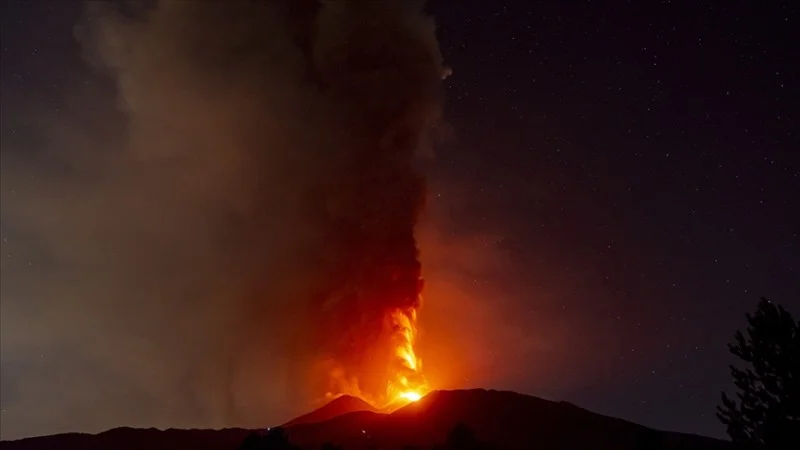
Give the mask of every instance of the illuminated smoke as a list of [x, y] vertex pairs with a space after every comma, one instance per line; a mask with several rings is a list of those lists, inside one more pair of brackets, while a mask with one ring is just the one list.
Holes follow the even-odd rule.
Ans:
[[[374, 2], [370, 1], [163, 1], [147, 7], [93, 2], [76, 34], [96, 72], [111, 78], [117, 89], [118, 114], [58, 128], [79, 136], [66, 144], [62, 134], [51, 132], [52, 145], [62, 149], [58, 157], [70, 170], [57, 181], [20, 167], [4, 148], [3, 220], [26, 227], [53, 263], [49, 270], [67, 278], [56, 284], [7, 288], [3, 295], [4, 319], [42, 324], [44, 346], [67, 346], [104, 371], [125, 373], [127, 392], [148, 392], [153, 400], [128, 400], [137, 407], [108, 413], [122, 423], [178, 426], [176, 416], [191, 424], [262, 424], [276, 404], [299, 404], [354, 383], [369, 396], [385, 395], [387, 375], [374, 368], [390, 366], [393, 355], [385, 321], [394, 311], [415, 312], [422, 284], [414, 228], [425, 199], [425, 183], [415, 167], [419, 155], [429, 147], [441, 115], [441, 80], [450, 73], [443, 65], [431, 19], [424, 15], [421, 1]], [[64, 372], [62, 386], [91, 386], [94, 374]], [[3, 320], [4, 347], [22, 332]], [[46, 314], [15, 306], [34, 297]], [[80, 95], [105, 101], [109, 95], [86, 87]], [[112, 390], [102, 401], [112, 404], [127, 394]], [[12, 183], [18, 200], [5, 200]], [[80, 399], [60, 409], [81, 408]], [[110, 336], [98, 343], [95, 333]]]

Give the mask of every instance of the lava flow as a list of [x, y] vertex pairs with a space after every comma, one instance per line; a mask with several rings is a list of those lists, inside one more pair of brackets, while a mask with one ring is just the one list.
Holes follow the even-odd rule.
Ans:
[[383, 409], [392, 409], [418, 400], [431, 390], [421, 371], [422, 367], [421, 361], [416, 355], [414, 346], [417, 333], [416, 324], [417, 318], [416, 309], [398, 310], [389, 313], [389, 318], [392, 328], [392, 341], [395, 351], [392, 370], [393, 374], [387, 385], [387, 391], [389, 402]]
[[422, 372], [421, 359], [416, 355], [415, 346], [417, 334], [417, 307], [391, 309], [385, 313], [383, 325], [385, 341], [381, 338], [380, 343], [375, 343], [374, 350], [383, 355], [375, 358], [372, 362], [385, 361], [379, 366], [373, 366], [365, 373], [382, 378], [377, 381], [376, 390], [361, 388], [359, 378], [352, 376], [347, 378], [344, 367], [337, 364], [327, 373], [333, 383], [333, 389], [324, 396], [329, 400], [345, 395], [358, 397], [383, 412], [391, 412], [410, 403], [418, 401], [432, 390]]

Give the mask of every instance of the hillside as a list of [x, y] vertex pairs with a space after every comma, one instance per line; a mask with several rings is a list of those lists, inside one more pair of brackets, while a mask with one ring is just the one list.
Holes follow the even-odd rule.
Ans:
[[173, 429], [161, 430], [153, 428], [139, 429], [125, 427], [112, 429], [98, 434], [69, 433], [29, 438], [12, 441], [0, 441], [0, 449], [5, 450], [178, 450], [182, 449], [201, 450], [235, 450], [251, 431], [243, 429], [208, 430], [202, 429]]
[[353, 396], [344, 395], [333, 400], [320, 408], [291, 420], [282, 426], [287, 427], [303, 424], [323, 422], [350, 413], [363, 411], [378, 412], [373, 406], [361, 399]]
[[[396, 450], [408, 445], [426, 448], [445, 443], [448, 435], [458, 423], [465, 423], [480, 441], [490, 444], [491, 448], [516, 449], [536, 448], [541, 450], [660, 449], [713, 450], [730, 448], [727, 442], [696, 436], [655, 431], [634, 423], [593, 413], [568, 403], [550, 401], [511, 392], [484, 390], [458, 390], [435, 392], [390, 414], [380, 414], [357, 398], [341, 397], [317, 410], [288, 422], [285, 427], [291, 441], [305, 448], [319, 448], [324, 442], [331, 442], [347, 450], [376, 448]], [[95, 435], [66, 434], [2, 442], [3, 450], [40, 450], [44, 449], [77, 450], [113, 449], [126, 450], [165, 450], [169, 449], [234, 450], [250, 432], [241, 429], [211, 430], [164, 430], [119, 428]]]
[[484, 390], [435, 391], [418, 402], [410, 404], [389, 415], [359, 412], [347, 414], [325, 422], [288, 427], [288, 432], [293, 442], [303, 446], [317, 447], [328, 440], [347, 449], [399, 448], [405, 445], [428, 447], [444, 443], [449, 432], [460, 422], [466, 424], [480, 440], [496, 448], [517, 449], [531, 448], [560, 450], [597, 449], [639, 449], [646, 443], [659, 445], [651, 448], [678, 449], [728, 449], [727, 442], [703, 437], [674, 433], [658, 432], [634, 423], [597, 414], [564, 402], [554, 402], [511, 392]]

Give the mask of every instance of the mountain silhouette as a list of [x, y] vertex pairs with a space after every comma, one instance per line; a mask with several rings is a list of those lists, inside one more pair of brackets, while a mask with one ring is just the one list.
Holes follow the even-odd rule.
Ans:
[[291, 440], [302, 447], [318, 447], [329, 441], [346, 449], [399, 448], [406, 446], [428, 448], [446, 441], [449, 432], [460, 423], [466, 425], [480, 441], [487, 443], [491, 448], [572, 450], [585, 449], [727, 449], [731, 444], [715, 439], [679, 433], [661, 432], [627, 421], [597, 414], [565, 402], [554, 402], [513, 392], [475, 389], [471, 390], [437, 391], [390, 414], [382, 414], [364, 411], [345, 414], [324, 422], [300, 424], [286, 428]]
[[[565, 402], [555, 402], [512, 392], [476, 389], [470, 390], [437, 391], [390, 414], [382, 414], [361, 400], [351, 397], [339, 397], [323, 407], [288, 422], [283, 426], [292, 442], [302, 448], [319, 448], [328, 442], [347, 450], [380, 448], [399, 450], [404, 447], [430, 448], [444, 444], [457, 425], [467, 427], [486, 448], [506, 449], [573, 450], [589, 449], [642, 450], [672, 449], [701, 450], [731, 449], [730, 442], [699, 436], [658, 431], [627, 421], [597, 414]], [[235, 450], [251, 431], [241, 429], [211, 430], [167, 430], [119, 428], [95, 435], [81, 434], [64, 434], [2, 442], [2, 450], [93, 450], [108, 449], [131, 450], [174, 450], [178, 449], [207, 450]]]
[[287, 427], [303, 424], [323, 422], [349, 413], [365, 411], [374, 412], [378, 412], [375, 408], [365, 401], [359, 398], [347, 395], [343, 395], [331, 401], [322, 407], [311, 412], [303, 415], [291, 420], [282, 426]]

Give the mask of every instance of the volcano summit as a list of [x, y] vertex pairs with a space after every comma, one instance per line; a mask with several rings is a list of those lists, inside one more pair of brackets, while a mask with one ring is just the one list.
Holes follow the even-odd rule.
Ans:
[[569, 450], [614, 449], [619, 450], [658, 449], [729, 450], [732, 446], [727, 442], [699, 436], [659, 431], [630, 422], [597, 414], [564, 402], [554, 402], [512, 392], [474, 389], [476, 390], [435, 391], [393, 413], [380, 413], [358, 398], [343, 396], [314, 411], [287, 422], [283, 427], [257, 431], [237, 429], [218, 430], [193, 430], [115, 429], [97, 435], [67, 434], [3, 442], [3, 450], [40, 450], [54, 448], [62, 450], [94, 450], [107, 449], [130, 450], [234, 450], [246, 440], [252, 445], [271, 433], [279, 433], [295, 446], [304, 449], [315, 449], [327, 444], [333, 444], [347, 450], [419, 448], [457, 448]]

